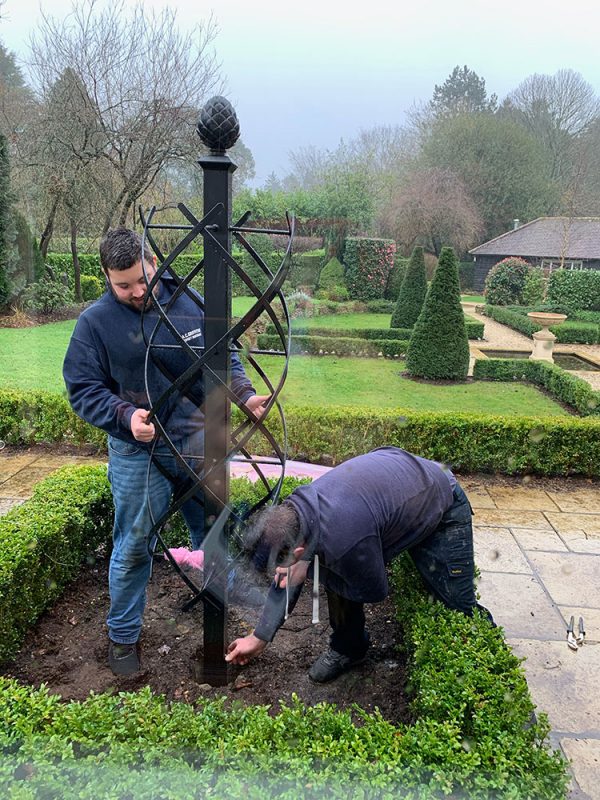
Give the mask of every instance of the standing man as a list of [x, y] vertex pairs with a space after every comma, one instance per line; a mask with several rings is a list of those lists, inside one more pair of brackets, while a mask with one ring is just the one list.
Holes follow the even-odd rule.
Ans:
[[364, 661], [369, 646], [363, 604], [383, 601], [389, 592], [385, 565], [404, 550], [408, 551], [430, 591], [447, 606], [469, 615], [478, 607], [491, 619], [491, 614], [477, 604], [475, 596], [473, 542], [470, 503], [453, 474], [439, 464], [390, 446], [350, 459], [309, 484], [298, 487], [281, 505], [263, 510], [248, 537], [251, 543], [265, 543], [271, 548], [272, 562], [279, 565], [259, 622], [253, 633], [230, 643], [226, 660], [242, 666], [261, 653], [283, 623], [286, 611], [293, 609], [314, 559], [314, 577], [324, 585], [327, 593], [331, 633], [329, 649], [319, 657], [309, 670], [309, 677], [316, 682], [330, 681]]
[[[179, 346], [176, 336], [162, 323], [152, 343], [159, 345], [148, 360], [147, 386], [145, 375], [146, 353], [141, 314], [147, 287], [145, 274], [150, 282], [156, 271], [156, 259], [136, 232], [123, 228], [110, 230], [100, 242], [100, 261], [108, 284], [104, 295], [81, 314], [72, 335], [62, 369], [72, 408], [81, 418], [108, 433], [109, 475], [115, 508], [113, 547], [109, 571], [110, 609], [107, 620], [109, 636], [109, 664], [116, 675], [131, 674], [140, 668], [138, 639], [140, 635], [151, 564], [147, 538], [153, 524], [167, 511], [174, 491], [189, 488], [189, 479], [164, 443], [154, 449], [162, 470], [150, 461], [150, 453], [156, 433], [155, 425], [148, 418], [148, 409], [195, 361]], [[174, 393], [157, 416], [188, 465], [197, 473], [202, 472], [204, 428], [202, 376], [189, 391]], [[197, 302], [183, 292], [169, 308], [169, 318], [182, 338], [192, 347], [203, 345], [204, 315]], [[231, 389], [250, 411], [260, 417], [269, 397], [257, 396], [236, 354], [231, 355]], [[144, 331], [148, 340], [159, 318], [155, 303], [167, 304], [178, 286], [170, 276], [164, 275], [158, 282], [143, 317]], [[199, 548], [204, 537], [204, 514], [201, 499], [191, 498], [181, 508], [195, 550]]]

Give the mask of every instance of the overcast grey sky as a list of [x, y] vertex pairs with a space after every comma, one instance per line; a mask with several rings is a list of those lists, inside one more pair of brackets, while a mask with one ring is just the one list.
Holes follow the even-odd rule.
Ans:
[[[578, 0], [577, 4], [558, 0], [506, 0], [488, 5], [484, 0], [413, 0], [408, 7], [381, 0], [367, 0], [361, 3], [324, 0], [301, 0], [295, 4], [266, 0], [253, 3], [240, 0], [223, 0], [221, 8], [202, 0], [171, 0], [182, 27], [196, 23], [213, 12], [220, 30], [215, 45], [227, 82], [227, 95], [237, 109], [243, 139], [255, 156], [258, 186], [272, 170], [282, 177], [288, 170], [288, 151], [310, 144], [333, 150], [341, 138], [350, 139], [362, 128], [383, 124], [402, 124], [412, 103], [430, 99], [435, 83], [442, 83], [456, 65], [466, 64], [486, 80], [487, 91], [502, 97], [533, 72], [552, 74], [562, 67], [578, 70], [600, 95], [600, 6], [596, 0]], [[27, 53], [29, 35], [35, 27], [40, 8], [60, 19], [71, 9], [71, 0], [5, 0], [0, 21], [0, 40], [20, 57]], [[163, 8], [165, 0], [145, 0], [144, 7]], [[135, 0], [125, 0], [125, 6], [135, 6]]]

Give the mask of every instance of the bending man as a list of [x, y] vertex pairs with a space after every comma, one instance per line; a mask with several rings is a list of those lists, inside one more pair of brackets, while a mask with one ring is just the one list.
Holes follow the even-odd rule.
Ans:
[[328, 650], [319, 657], [308, 672], [312, 680], [319, 682], [329, 681], [364, 661], [369, 646], [363, 604], [383, 601], [388, 593], [386, 564], [401, 552], [407, 550], [431, 592], [449, 607], [470, 615], [476, 607], [471, 509], [468, 499], [451, 472], [437, 463], [414, 455], [395, 447], [384, 447], [344, 462], [308, 485], [298, 487], [281, 505], [263, 511], [248, 536], [253, 542], [266, 544], [271, 548], [272, 562], [279, 565], [259, 622], [253, 633], [230, 643], [226, 660], [241, 666], [261, 653], [283, 623], [286, 610], [286, 584], [288, 580], [289, 612], [295, 605], [305, 579], [312, 571], [311, 561], [318, 556], [320, 582], [326, 589], [332, 631]]

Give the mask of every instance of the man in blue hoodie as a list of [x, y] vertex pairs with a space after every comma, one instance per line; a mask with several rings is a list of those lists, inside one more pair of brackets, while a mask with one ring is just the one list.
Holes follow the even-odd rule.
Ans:
[[299, 486], [281, 505], [264, 510], [248, 534], [249, 544], [264, 543], [272, 549], [272, 563], [279, 563], [260, 620], [253, 633], [230, 643], [226, 660], [242, 666], [263, 651], [296, 603], [305, 579], [314, 566], [313, 578], [324, 586], [328, 600], [329, 619], [332, 630], [329, 649], [318, 658], [309, 671], [310, 678], [317, 682], [329, 681], [364, 661], [370, 643], [365, 628], [364, 603], [381, 602], [388, 594], [386, 565], [402, 551], [407, 549], [431, 593], [449, 607], [470, 615], [478, 607], [492, 622], [490, 613], [477, 604], [474, 585], [474, 565], [471, 508], [467, 498], [451, 471], [434, 462], [414, 455], [395, 447], [384, 447], [344, 462], [308, 485]]
[[[109, 475], [115, 508], [113, 547], [109, 571], [110, 609], [107, 620], [109, 635], [109, 663], [115, 674], [131, 674], [140, 668], [138, 644], [151, 565], [147, 538], [154, 522], [167, 511], [174, 491], [190, 480], [167, 447], [161, 443], [154, 451], [160, 463], [160, 469], [149, 459], [157, 428], [148, 418], [149, 407], [194, 363], [167, 325], [161, 323], [153, 339], [154, 350], [146, 365], [146, 344], [159, 319], [156, 303], [167, 304], [178, 286], [168, 274], [159, 279], [142, 318], [141, 313], [148, 283], [156, 273], [156, 259], [136, 232], [123, 228], [108, 231], [100, 243], [100, 260], [108, 284], [104, 295], [81, 314], [72, 335], [62, 370], [72, 408], [81, 418], [108, 433]], [[171, 441], [196, 473], [202, 471], [204, 429], [202, 376], [188, 391], [174, 393], [157, 415]], [[198, 303], [184, 291], [168, 309], [169, 318], [182, 338], [193, 347], [203, 344], [204, 315]], [[257, 417], [263, 413], [268, 397], [257, 396], [236, 354], [231, 355], [231, 390]], [[204, 537], [204, 516], [201, 502], [192, 497], [180, 509], [190, 530], [192, 548], [199, 548]]]

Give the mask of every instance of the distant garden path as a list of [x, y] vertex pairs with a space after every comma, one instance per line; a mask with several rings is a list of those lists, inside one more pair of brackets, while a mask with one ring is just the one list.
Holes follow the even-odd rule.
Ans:
[[[532, 350], [532, 339], [482, 314], [476, 310], [477, 306], [473, 303], [463, 303], [463, 308], [468, 315], [484, 323], [484, 337], [485, 345], [491, 347], [499, 349]], [[560, 344], [555, 347], [559, 352], [577, 352], [591, 356], [596, 360], [600, 362], [600, 345], [568, 344]], [[600, 372], [588, 371], [576, 371], [572, 373], [585, 380], [595, 389], [600, 390]], [[473, 343], [476, 347], [478, 343]]]

